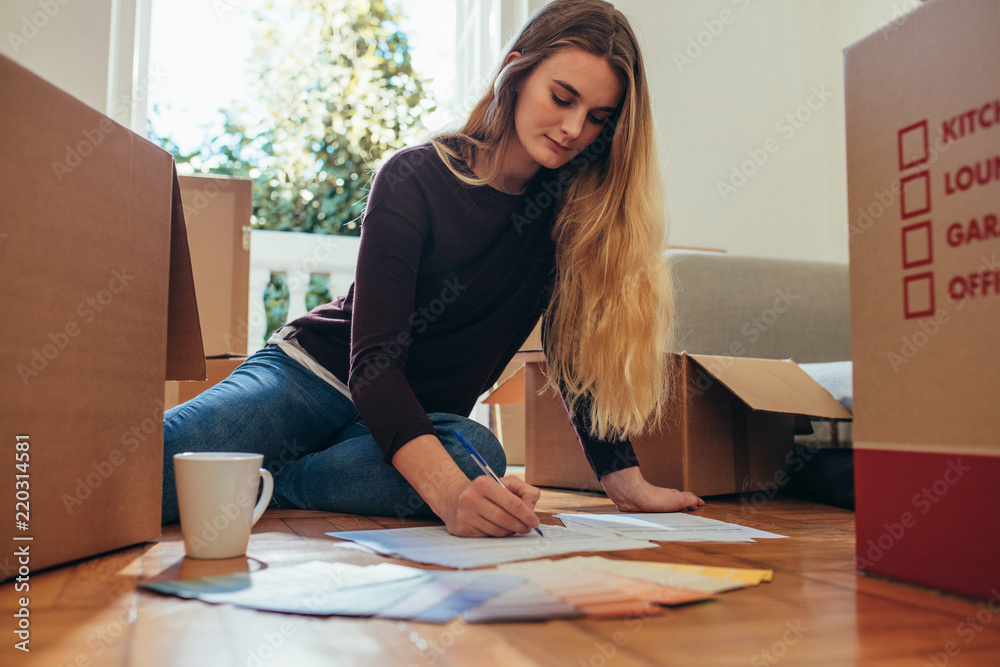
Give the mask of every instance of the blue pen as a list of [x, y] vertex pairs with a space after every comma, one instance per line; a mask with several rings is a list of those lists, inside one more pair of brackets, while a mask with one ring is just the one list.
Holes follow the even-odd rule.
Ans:
[[[455, 435], [461, 444], [476, 462], [483, 472], [487, 474], [497, 481], [502, 487], [506, 489], [506, 487], [501, 480], [490, 467], [487, 463], [474, 447], [466, 438], [463, 434], [456, 430]], [[538, 527], [534, 529], [540, 536], [544, 536]]]

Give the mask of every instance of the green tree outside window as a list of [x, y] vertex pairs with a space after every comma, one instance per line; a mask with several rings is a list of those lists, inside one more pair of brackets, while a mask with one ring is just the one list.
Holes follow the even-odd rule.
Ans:
[[287, 286], [286, 277], [284, 273], [271, 273], [271, 279], [264, 292], [264, 304], [267, 323], [266, 331], [263, 339], [264, 344], [275, 330], [281, 327], [287, 320], [289, 308], [289, 290]]
[[328, 303], [333, 299], [329, 287], [329, 276], [326, 274], [311, 274], [305, 299], [306, 303], [306, 309], [310, 311], [317, 306]]
[[254, 179], [254, 228], [332, 234], [358, 235], [370, 177], [387, 155], [418, 139], [425, 131], [421, 118], [436, 105], [413, 67], [406, 35], [398, 26], [404, 17], [398, 4], [377, 0], [286, 0], [269, 3], [256, 14], [260, 27], [254, 36], [255, 50], [250, 62], [251, 96], [224, 109], [224, 131], [188, 155], [167, 137], [157, 138], [179, 163], [190, 163], [198, 173], [226, 174]]

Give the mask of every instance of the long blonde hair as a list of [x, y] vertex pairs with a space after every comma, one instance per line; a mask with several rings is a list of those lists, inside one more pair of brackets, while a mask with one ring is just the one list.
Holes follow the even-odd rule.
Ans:
[[[506, 51], [523, 54], [501, 68], [461, 129], [433, 139], [438, 154], [456, 176], [470, 185], [483, 185], [497, 180], [507, 148], [517, 139], [513, 121], [517, 89], [546, 58], [571, 45], [604, 59], [625, 83], [624, 100], [593, 143], [571, 162], [577, 172], [562, 196], [552, 234], [556, 244], [556, 278], [552, 300], [544, 316], [548, 388], [562, 388], [571, 412], [588, 396], [592, 437], [611, 440], [638, 434], [660, 421], [670, 384], [668, 331], [673, 311], [672, 283], [665, 259], [666, 225], [646, 75], [635, 36], [625, 16], [603, 0], [556, 0], [535, 13]], [[474, 161], [479, 166], [478, 175], [470, 173]]]

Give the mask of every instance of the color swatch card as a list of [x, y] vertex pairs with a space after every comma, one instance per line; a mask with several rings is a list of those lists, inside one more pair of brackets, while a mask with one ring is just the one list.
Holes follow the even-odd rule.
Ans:
[[541, 586], [529, 581], [503, 592], [461, 615], [464, 620], [475, 623], [513, 621], [540, 621], [552, 619], [578, 618], [586, 616], [585, 612], [577, 607], [564, 601]]
[[520, 586], [525, 581], [525, 577], [480, 571], [446, 571], [433, 573], [433, 579], [421, 586], [411, 594], [375, 614], [378, 618], [386, 618], [437, 623], [445, 623], [457, 616], [478, 608], [499, 595]]
[[340, 563], [314, 561], [295, 566], [270, 568], [254, 572], [214, 576], [166, 582], [154, 581], [139, 582], [141, 586], [158, 592], [215, 603], [226, 603], [255, 609], [315, 615], [338, 615], [371, 616], [407, 597], [432, 580], [433, 573], [418, 569], [385, 563], [369, 567]]
[[662, 563], [647, 563], [650, 567], [667, 569], [672, 572], [707, 577], [730, 582], [738, 582], [753, 586], [773, 580], [773, 570], [738, 568], [732, 568]]
[[693, 592], [708, 594], [715, 594], [747, 587], [744, 583], [719, 579], [692, 573], [676, 572], [666, 568], [655, 567], [656, 564], [648, 564], [644, 562], [622, 561], [596, 557], [576, 557], [567, 560], [580, 567], [638, 579]]
[[588, 616], [601, 617], [648, 616], [660, 613], [667, 607], [708, 600], [712, 597], [705, 593], [686, 590], [653, 581], [630, 577], [586, 567], [572, 559], [560, 560], [542, 560], [501, 565], [497, 569], [502, 572], [516, 574], [526, 577], [531, 583], [544, 589], [564, 602], [575, 607]]
[[577, 556], [560, 561], [568, 565], [575, 565], [674, 586], [682, 589], [707, 593], [720, 593], [771, 581], [772, 570], [716, 567], [644, 561], [618, 560], [595, 556]]
[[370, 566], [313, 561], [295, 566], [270, 568], [254, 572], [166, 582], [140, 581], [141, 586], [162, 593], [214, 603], [226, 603], [254, 609], [314, 615], [368, 616], [442, 623], [479, 606], [488, 600], [523, 583], [525, 578], [516, 574], [491, 571], [472, 572], [430, 571], [386, 563]]

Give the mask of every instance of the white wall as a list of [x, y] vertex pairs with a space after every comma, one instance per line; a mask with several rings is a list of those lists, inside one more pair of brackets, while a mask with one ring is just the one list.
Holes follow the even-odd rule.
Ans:
[[0, 4], [0, 52], [96, 109], [145, 136], [145, 103], [148, 62], [149, 0], [3, 0]]
[[[615, 6], [627, 15], [639, 34], [649, 78], [672, 225], [671, 242], [675, 245], [714, 248], [753, 256], [848, 261], [842, 60], [841, 48], [884, 26], [889, 39], [904, 10], [917, 6], [916, 0], [665, 0], [615, 0]], [[720, 183], [733, 188], [720, 193]]]

